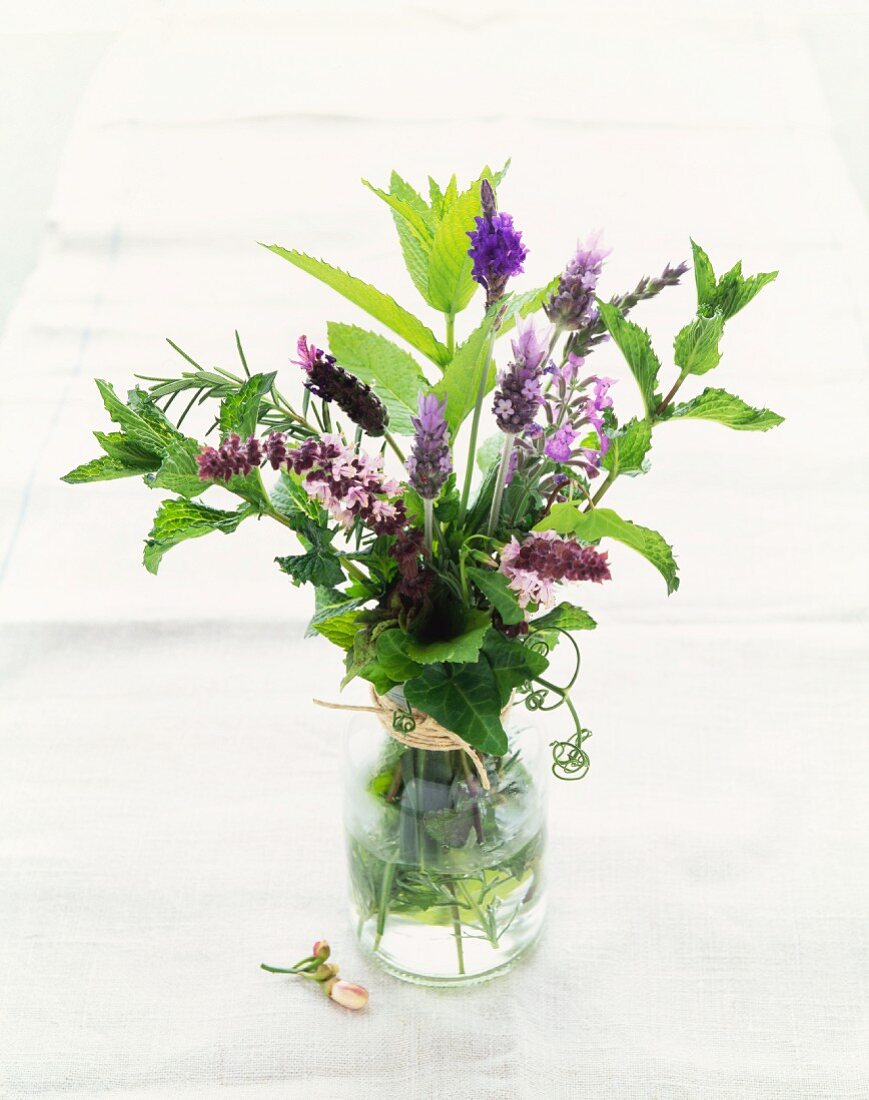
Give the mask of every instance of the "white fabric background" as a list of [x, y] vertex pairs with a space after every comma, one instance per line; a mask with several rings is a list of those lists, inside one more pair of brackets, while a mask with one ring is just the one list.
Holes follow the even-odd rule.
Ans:
[[[866, 650], [866, 334], [869, 225], [842, 162], [807, 50], [798, 6], [752, 5], [472, 6], [437, 2], [426, 6], [207, 4], [148, 10], [103, 63], [74, 128], [53, 210], [51, 240], [0, 345], [5, 460], [0, 468], [0, 754], [0, 1095], [476, 1097], [696, 1098], [718, 1100], [869, 1098]], [[356, 180], [472, 174], [513, 155], [502, 198], [531, 245], [525, 286], [541, 284], [568, 258], [575, 239], [602, 225], [614, 250], [602, 289], [611, 294], [687, 255], [690, 232], [722, 270], [740, 256], [749, 271], [780, 267], [781, 278], [729, 326], [716, 383], [786, 415], [786, 425], [768, 436], [740, 435], [700, 422], [661, 428], [649, 477], [618, 485], [608, 499], [626, 516], [662, 529], [679, 552], [684, 586], [671, 600], [644, 562], [614, 548], [614, 583], [583, 596], [602, 626], [584, 639], [581, 712], [593, 730], [591, 775], [582, 785], [552, 784], [551, 921], [539, 951], [505, 980], [459, 994], [416, 990], [384, 976], [356, 951], [346, 917], [339, 793], [340, 723], [309, 703], [336, 690], [340, 655], [323, 641], [302, 641], [308, 601], [270, 563], [290, 543], [263, 523], [172, 550], [156, 580], [138, 562], [155, 504], [137, 481], [71, 489], [57, 477], [95, 451], [88, 430], [103, 426], [94, 375], [125, 387], [132, 372], [167, 373], [180, 365], [161, 338], [168, 334], [203, 361], [231, 364], [236, 326], [256, 370], [285, 367], [297, 333], [323, 338], [327, 319], [364, 322], [358, 311], [252, 243], [271, 240], [324, 255], [415, 305], [386, 210]], [[332, 940], [344, 972], [371, 987], [370, 1008], [353, 1016], [256, 966], [296, 958], [321, 934]], [[694, 308], [691, 279], [639, 312], [662, 354]], [[596, 369], [623, 377], [615, 392], [621, 410], [636, 400], [614, 349], [600, 351]]]

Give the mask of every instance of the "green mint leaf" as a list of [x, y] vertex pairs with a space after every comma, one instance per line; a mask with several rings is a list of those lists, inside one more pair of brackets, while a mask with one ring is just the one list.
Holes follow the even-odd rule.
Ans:
[[672, 548], [658, 532], [623, 519], [611, 509], [593, 508], [586, 512], [581, 511], [572, 503], [555, 504], [548, 516], [535, 527], [535, 531], [555, 530], [559, 534], [573, 534], [585, 543], [592, 543], [606, 537], [612, 538], [632, 548], [644, 556], [664, 577], [669, 594], [677, 590], [679, 584], [677, 567], [673, 554]]
[[491, 618], [489, 612], [472, 611], [467, 614], [462, 634], [440, 641], [424, 642], [408, 636], [406, 644], [406, 652], [417, 663], [426, 665], [439, 662], [465, 663], [476, 660], [487, 632], [491, 626]]
[[512, 330], [518, 317], [524, 318], [540, 309], [556, 290], [561, 280], [560, 273], [544, 286], [513, 295], [508, 300], [498, 332], [499, 338]]
[[674, 355], [676, 365], [685, 373], [701, 375], [716, 367], [720, 361], [721, 355], [718, 345], [724, 330], [724, 318], [723, 313], [717, 312], [710, 316], [699, 315], [691, 322], [680, 330], [675, 339], [674, 346], [675, 350]]
[[188, 498], [192, 498], [203, 493], [210, 483], [200, 479], [196, 457], [200, 451], [200, 444], [195, 440], [180, 436], [165, 445], [163, 461], [158, 471], [144, 475], [148, 487], [164, 489]]
[[203, 536], [214, 531], [232, 533], [243, 520], [256, 513], [255, 509], [246, 504], [232, 512], [219, 510], [185, 499], [169, 499], [160, 504], [145, 546], [144, 565], [149, 572], [156, 574], [163, 555], [172, 547], [183, 541]]
[[427, 300], [435, 308], [445, 313], [457, 314], [466, 308], [478, 286], [471, 276], [472, 261], [468, 253], [470, 246], [468, 232], [474, 229], [476, 216], [481, 212], [480, 184], [476, 181], [469, 189], [458, 196], [443, 216], [436, 228], [429, 258], [429, 276]]
[[411, 705], [434, 719], [447, 729], [457, 734], [472, 746], [483, 752], [499, 755], [504, 755], [509, 747], [500, 717], [503, 706], [500, 700], [500, 689], [490, 662], [483, 659], [474, 663], [457, 665], [444, 663], [428, 665], [421, 675], [405, 683], [405, 695]]
[[432, 245], [432, 232], [431, 221], [427, 209], [421, 208], [417, 202], [405, 200], [392, 192], [386, 192], [363, 179], [363, 185], [384, 201], [402, 220], [424, 250], [429, 251]]
[[749, 431], [766, 431], [777, 426], [783, 422], [784, 418], [766, 408], [755, 408], [749, 405], [740, 398], [722, 389], [707, 388], [698, 396], [684, 403], [678, 404], [668, 411], [666, 419], [700, 419], [714, 421], [736, 430]]
[[317, 624], [312, 631], [321, 635], [346, 652], [351, 649], [356, 635], [359, 631], [358, 616], [356, 612], [349, 611]]
[[324, 547], [318, 546], [301, 555], [292, 555], [274, 558], [282, 571], [290, 576], [295, 587], [308, 582], [320, 587], [334, 587], [345, 580], [343, 571], [336, 555]]
[[595, 629], [597, 625], [596, 621], [583, 609], [563, 601], [558, 606], [547, 613], [533, 620], [530, 625], [535, 630], [551, 629], [557, 627], [568, 631]]
[[697, 292], [698, 306], [702, 308], [713, 304], [716, 285], [716, 279], [711, 262], [707, 254], [692, 238], [691, 243], [694, 265], [695, 281]]
[[376, 644], [376, 654], [379, 665], [388, 676], [397, 683], [402, 683], [419, 675], [422, 671], [422, 666], [408, 655], [407, 648], [407, 635], [399, 629], [389, 629], [378, 636]]
[[[614, 475], [623, 474], [631, 477], [648, 471], [647, 454], [651, 446], [651, 428], [648, 420], [632, 418], [610, 440], [610, 446], [602, 461], [603, 468]], [[596, 447], [599, 442], [595, 434], [591, 445]]]
[[298, 475], [282, 469], [279, 479], [272, 488], [270, 500], [273, 507], [281, 514], [290, 519], [298, 526], [307, 520], [312, 521], [320, 528], [324, 528], [328, 521], [328, 515], [319, 503], [305, 491]]
[[261, 400], [269, 391], [276, 377], [276, 371], [265, 374], [256, 374], [247, 379], [237, 392], [225, 398], [220, 404], [219, 423], [221, 435], [225, 437], [233, 433], [238, 434], [243, 441], [255, 433], [257, 428]]
[[507, 578], [500, 572], [473, 567], [468, 567], [467, 572], [468, 576], [498, 612], [503, 622], [508, 625], [524, 622], [525, 616], [523, 609], [518, 605], [515, 595], [509, 587]]
[[152, 449], [143, 447], [130, 440], [123, 432], [103, 433], [98, 431], [93, 433], [104, 452], [133, 470], [144, 473], [158, 469], [161, 461], [161, 455]]
[[[392, 214], [406, 267], [417, 290], [427, 301], [428, 289], [428, 255], [430, 250], [423, 246], [414, 232], [409, 228], [401, 214], [393, 209]], [[403, 201], [421, 213], [428, 212], [428, 207], [423, 198], [397, 172], [393, 171], [390, 180], [390, 194]]]
[[387, 408], [389, 416], [389, 428], [395, 434], [412, 435], [414, 430], [410, 418], [417, 413], [419, 391], [427, 391], [430, 387], [421, 369], [411, 355], [381, 335], [350, 325], [329, 321], [327, 327], [330, 351], [347, 370], [371, 386]]
[[142, 469], [128, 466], [118, 459], [108, 455], [103, 455], [75, 468], [60, 479], [69, 484], [83, 484], [142, 475]]
[[[454, 358], [445, 367], [443, 378], [435, 385], [434, 390], [441, 400], [446, 399], [445, 417], [453, 440], [462, 423], [475, 406], [482, 367], [495, 319], [495, 313], [490, 309], [483, 321], [457, 349]], [[496, 374], [494, 362], [489, 363], [485, 389], [487, 393], [494, 387]]]
[[639, 386], [647, 419], [654, 404], [654, 398], [660, 363], [652, 347], [648, 332], [624, 317], [617, 306], [598, 300], [598, 306], [603, 323], [624, 356]]
[[442, 366], [449, 360], [448, 350], [420, 320], [397, 303], [394, 299], [361, 280], [340, 269], [300, 252], [271, 245], [265, 247], [332, 288], [386, 326], [435, 363]]

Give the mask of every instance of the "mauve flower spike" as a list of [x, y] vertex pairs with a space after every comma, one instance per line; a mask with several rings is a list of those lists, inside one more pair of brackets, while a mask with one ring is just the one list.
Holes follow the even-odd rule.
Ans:
[[482, 216], [475, 217], [476, 229], [467, 233], [472, 243], [468, 253], [473, 262], [472, 278], [483, 286], [487, 294], [486, 302], [487, 308], [503, 296], [509, 277], [522, 272], [527, 250], [521, 239], [521, 232], [514, 228], [512, 217], [508, 214], [497, 212], [493, 190], [490, 182], [485, 178], [481, 185]]
[[406, 463], [410, 483], [423, 499], [432, 500], [436, 498], [452, 469], [449, 446], [449, 437], [444, 416], [446, 400], [440, 402], [434, 393], [425, 394], [421, 392], [418, 399], [418, 416], [411, 418], [415, 431], [415, 438], [413, 450]]
[[299, 338], [297, 345], [299, 359], [292, 361], [306, 372], [308, 379], [304, 384], [306, 389], [327, 402], [335, 402], [352, 421], [372, 437], [383, 436], [388, 422], [388, 414], [382, 403], [367, 384], [337, 365], [335, 357], [307, 342], [305, 335]]

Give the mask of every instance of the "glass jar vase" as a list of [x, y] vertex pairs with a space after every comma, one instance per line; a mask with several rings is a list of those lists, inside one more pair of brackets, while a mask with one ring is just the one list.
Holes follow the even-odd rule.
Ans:
[[510, 749], [501, 757], [481, 757], [489, 789], [484, 787], [473, 760], [462, 748], [443, 751], [410, 747], [389, 735], [376, 714], [355, 715], [347, 734], [345, 776], [345, 824], [348, 853], [352, 916], [360, 943], [387, 970], [403, 980], [428, 985], [456, 985], [486, 980], [506, 971], [536, 940], [542, 928], [545, 906], [543, 859], [545, 840], [545, 750], [538, 730], [525, 711], [512, 710], [503, 721]]

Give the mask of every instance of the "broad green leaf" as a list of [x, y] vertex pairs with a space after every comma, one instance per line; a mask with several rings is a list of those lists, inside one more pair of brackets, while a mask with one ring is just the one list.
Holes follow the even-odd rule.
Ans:
[[465, 622], [465, 628], [461, 634], [442, 641], [423, 642], [408, 636], [405, 652], [415, 661], [424, 665], [441, 662], [461, 663], [475, 661], [478, 655], [487, 631], [491, 628], [491, 618], [488, 612], [473, 611], [468, 613]]
[[155, 450], [140, 446], [131, 440], [122, 432], [103, 433], [96, 430], [94, 435], [104, 452], [109, 456], [128, 466], [131, 470], [136, 470], [142, 473], [158, 469], [161, 461], [160, 455]]
[[393, 193], [388, 193], [374, 186], [364, 178], [361, 183], [391, 207], [394, 212], [400, 216], [410, 231], [425, 250], [430, 250], [432, 243], [432, 232], [429, 220], [415, 203], [406, 201]]
[[162, 556], [172, 547], [183, 541], [203, 536], [214, 531], [232, 533], [243, 520], [256, 513], [255, 509], [246, 504], [232, 512], [219, 510], [185, 499], [169, 499], [160, 504], [145, 546], [144, 563], [149, 572], [157, 573]]
[[474, 219], [480, 212], [480, 184], [476, 182], [456, 199], [446, 212], [436, 228], [429, 258], [428, 300], [433, 307], [445, 313], [457, 314], [467, 307], [477, 287], [471, 276], [472, 261], [468, 253], [470, 246], [468, 232], [474, 229]]
[[420, 320], [397, 303], [394, 299], [352, 275], [323, 261], [294, 250], [290, 250], [274, 245], [265, 247], [334, 289], [389, 328], [428, 358], [439, 365], [444, 365], [449, 359], [449, 351]]
[[546, 656], [519, 641], [509, 639], [495, 630], [486, 639], [482, 659], [487, 660], [492, 668], [498, 688], [499, 696], [499, 703], [502, 708], [507, 705], [514, 690], [533, 678], [542, 675], [549, 663]]
[[701, 375], [716, 367], [720, 361], [721, 355], [718, 345], [724, 330], [724, 317], [720, 312], [708, 317], [700, 315], [680, 330], [675, 339], [674, 359], [677, 366], [685, 373]]
[[515, 594], [510, 590], [507, 578], [500, 572], [473, 567], [468, 567], [467, 572], [468, 576], [498, 612], [503, 622], [508, 625], [524, 622], [525, 616], [524, 611], [518, 605]]
[[115, 394], [112, 386], [100, 379], [96, 383], [112, 420], [119, 424], [128, 446], [134, 447], [150, 453], [157, 453], [163, 458], [159, 469], [146, 475], [146, 483], [151, 487], [167, 489], [187, 497], [193, 497], [204, 491], [208, 484], [199, 479], [196, 458], [200, 448], [198, 442], [180, 433], [145, 392], [137, 388], [129, 391], [126, 404]]
[[615, 539], [642, 554], [663, 575], [669, 593], [675, 592], [679, 585], [677, 565], [673, 556], [672, 548], [658, 532], [623, 519], [611, 509], [594, 508], [584, 512], [571, 503], [554, 504], [548, 516], [535, 527], [535, 531], [555, 530], [559, 534], [573, 534], [585, 543], [592, 543], [606, 537]]
[[[247, 475], [237, 475], [231, 478], [225, 487], [257, 507], [258, 512], [268, 512], [271, 503], [269, 495], [264, 486], [260, 469], [256, 468]], [[215, 483], [222, 487], [222, 482]]]
[[[473, 409], [476, 402], [483, 362], [489, 349], [494, 316], [490, 311], [479, 326], [457, 349], [454, 358], [445, 368], [443, 377], [433, 388], [440, 399], [446, 398], [445, 417], [453, 439], [463, 421]], [[490, 360], [487, 371], [485, 390], [486, 394], [494, 387], [496, 374], [495, 364]]]
[[753, 299], [763, 288], [777, 278], [778, 272], [760, 273], [750, 277], [744, 277], [741, 272], [741, 264], [738, 264], [721, 278], [715, 292], [715, 308], [721, 311], [726, 320], [731, 318]]
[[351, 648], [347, 653], [345, 659], [346, 674], [341, 683], [342, 688], [353, 679], [358, 676], [369, 681], [380, 694], [386, 694], [396, 683], [387, 676], [377, 660], [376, 645], [379, 634], [389, 627], [385, 623], [376, 627], [357, 631]]
[[271, 490], [271, 503], [278, 512], [294, 521], [296, 527], [300, 518], [307, 518], [321, 527], [325, 526], [328, 519], [327, 514], [318, 501], [309, 495], [303, 487], [299, 476], [286, 470], [282, 470], [279, 479]]
[[481, 751], [501, 756], [507, 751], [508, 743], [500, 718], [502, 708], [498, 683], [489, 660], [483, 659], [474, 663], [458, 665], [441, 663], [430, 665], [419, 676], [405, 683], [405, 695], [411, 705], [431, 717]]
[[317, 633], [347, 652], [351, 649], [356, 635], [359, 631], [358, 614], [352, 611], [348, 611], [317, 624], [313, 629], [313, 633]]
[[550, 629], [556, 627], [569, 631], [595, 629], [597, 625], [596, 621], [583, 609], [563, 601], [557, 607], [540, 617], [533, 620], [530, 625], [536, 630]]
[[691, 238], [691, 245], [694, 263], [695, 282], [697, 291], [698, 307], [705, 307], [713, 301], [716, 284], [716, 279], [712, 265], [707, 253]]
[[389, 429], [395, 434], [412, 435], [414, 430], [410, 418], [417, 413], [419, 392], [431, 389], [421, 369], [411, 355], [381, 335], [350, 325], [329, 321], [327, 327], [330, 350], [342, 366], [370, 385], [386, 407], [389, 415]]
[[[401, 215], [393, 209], [392, 215], [401, 247], [405, 265], [418, 291], [427, 301], [428, 289], [428, 250], [421, 244], [416, 234], [410, 229]], [[390, 194], [407, 203], [421, 213], [428, 211], [427, 204], [411, 185], [402, 179], [397, 172], [392, 171], [390, 183]]]
[[[646, 456], [651, 446], [651, 429], [648, 420], [632, 418], [621, 429], [618, 434], [611, 437], [609, 449], [602, 459], [602, 467], [614, 475], [623, 474], [630, 476], [646, 472], [648, 465]], [[596, 435], [592, 445], [598, 445]]]
[[256, 374], [247, 379], [237, 392], [223, 399], [220, 404], [219, 423], [221, 433], [224, 437], [235, 432], [244, 440], [256, 433], [261, 400], [269, 391], [276, 377], [276, 371], [265, 374]]
[[141, 468], [130, 467], [121, 461], [109, 455], [103, 455], [75, 468], [60, 479], [69, 484], [82, 484], [143, 475]]
[[749, 405], [740, 398], [721, 389], [707, 388], [701, 394], [685, 403], [677, 404], [668, 415], [666, 419], [699, 419], [715, 421], [736, 430], [755, 431], [766, 431], [781, 424], [784, 418], [766, 408], [755, 408]]
[[384, 672], [397, 683], [402, 683], [422, 673], [422, 666], [408, 655], [407, 648], [408, 637], [404, 632], [398, 629], [390, 629], [379, 635], [376, 644], [377, 660]]
[[292, 555], [274, 558], [282, 571], [290, 576], [295, 586], [310, 582], [319, 587], [334, 587], [345, 580], [343, 571], [336, 555], [325, 546], [315, 546], [302, 555]]
[[335, 617], [359, 609], [368, 599], [364, 597], [350, 597], [345, 593], [330, 587], [317, 587], [315, 595], [315, 612], [306, 630], [306, 636], [310, 636], [314, 628]]
[[652, 347], [648, 332], [624, 317], [617, 306], [598, 300], [601, 319], [616, 344], [622, 352], [638, 384], [647, 418], [654, 405], [654, 397], [660, 365], [659, 361]]
[[196, 440], [179, 436], [165, 444], [163, 461], [158, 471], [144, 475], [148, 487], [164, 489], [188, 498], [194, 497], [205, 491], [211, 483], [200, 479], [196, 457], [200, 451], [200, 445]]

